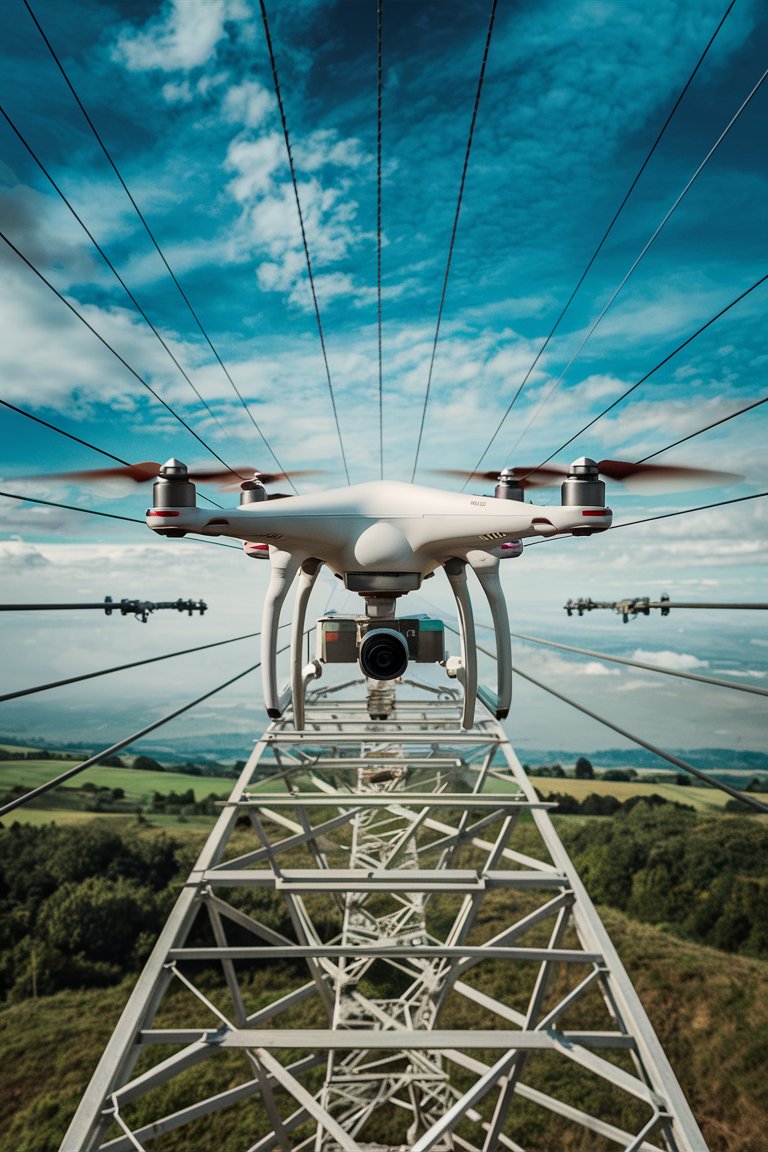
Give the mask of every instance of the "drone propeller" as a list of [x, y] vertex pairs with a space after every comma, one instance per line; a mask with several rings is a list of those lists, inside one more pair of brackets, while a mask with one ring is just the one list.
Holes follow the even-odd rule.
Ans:
[[[24, 477], [31, 480], [97, 481], [123, 478], [142, 483], [155, 480], [159, 477], [163, 465], [158, 462], [146, 461], [133, 464], [97, 469], [55, 473]], [[261, 472], [250, 467], [234, 468], [220, 467], [216, 468], [195, 468], [187, 470], [189, 480], [206, 481], [217, 484], [224, 489], [238, 489], [244, 480], [256, 479], [265, 485], [292, 478], [316, 474], [307, 470], [287, 472]]]
[[[520, 484], [522, 488], [547, 487], [559, 482], [565, 475], [567, 470], [557, 466], [527, 467], [509, 467], [502, 470], [504, 474], [514, 477]], [[476, 471], [469, 474], [464, 470], [452, 469], [435, 469], [438, 474], [453, 478], [469, 480], [479, 479], [489, 483], [495, 483], [499, 481], [502, 471], [498, 470]]]
[[[614, 482], [629, 482], [637, 487], [666, 485], [686, 487], [709, 486], [740, 482], [744, 476], [731, 473], [682, 465], [660, 464], [605, 459], [596, 462], [599, 474]], [[465, 471], [443, 469], [439, 470], [441, 474], [461, 479], [479, 479], [488, 482], [498, 482], [502, 475], [514, 477], [523, 489], [552, 486], [568, 475], [570, 469], [566, 466], [548, 465], [528, 468], [518, 466], [497, 470], [479, 471], [469, 474]]]

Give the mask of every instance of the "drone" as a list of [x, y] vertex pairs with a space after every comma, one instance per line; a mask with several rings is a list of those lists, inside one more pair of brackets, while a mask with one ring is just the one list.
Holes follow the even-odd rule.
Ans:
[[[467, 567], [474, 572], [489, 604], [497, 652], [497, 685], [488, 705], [499, 720], [508, 716], [512, 693], [512, 664], [509, 620], [500, 577], [500, 562], [521, 556], [524, 539], [592, 535], [610, 529], [613, 513], [606, 505], [604, 476], [618, 481], [638, 477], [734, 480], [731, 475], [696, 469], [579, 457], [566, 469], [555, 466], [471, 473], [469, 479], [496, 480], [493, 495], [454, 492], [393, 480], [380, 480], [303, 495], [268, 494], [266, 486], [302, 473], [267, 473], [242, 470], [190, 469], [177, 458], [88, 472], [58, 474], [62, 478], [127, 476], [138, 482], [154, 478], [152, 507], [147, 510], [146, 523], [155, 534], [176, 539], [189, 533], [206, 537], [230, 537], [242, 541], [247, 555], [269, 561], [271, 573], [263, 607], [261, 648], [264, 701], [269, 718], [277, 720], [291, 701], [296, 729], [303, 729], [306, 684], [321, 673], [321, 661], [302, 665], [302, 645], [308, 601], [323, 565], [365, 601], [365, 618], [356, 626], [356, 649], [361, 669], [374, 686], [403, 676], [414, 641], [395, 613], [397, 600], [416, 590], [441, 567], [446, 574], [457, 605], [461, 656], [446, 668], [463, 687], [462, 729], [472, 728], [478, 691], [477, 652], [473, 611], [467, 583]], [[290, 687], [281, 695], [277, 679], [277, 642], [282, 607], [294, 582], [296, 587], [292, 626]], [[239, 488], [239, 507], [222, 510], [197, 507], [195, 480], [203, 479]], [[559, 505], [541, 505], [525, 501], [526, 490], [550, 485], [562, 479]], [[341, 636], [339, 623], [323, 630], [324, 640]], [[451, 476], [467, 477], [466, 472], [447, 472]]]

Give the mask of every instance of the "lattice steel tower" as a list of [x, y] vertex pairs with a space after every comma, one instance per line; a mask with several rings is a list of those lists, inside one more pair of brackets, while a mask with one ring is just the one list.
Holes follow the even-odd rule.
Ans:
[[307, 698], [305, 731], [294, 731], [291, 712], [268, 726], [234, 787], [122, 1015], [61, 1146], [64, 1152], [194, 1148], [207, 1137], [229, 1152], [330, 1152], [582, 1149], [633, 1152], [705, 1152], [706, 1145], [644, 1010], [549, 817], [551, 806], [537, 798], [499, 723], [488, 715], [464, 732], [457, 693], [423, 688], [396, 702], [387, 720], [371, 720], [365, 700], [316, 691]]

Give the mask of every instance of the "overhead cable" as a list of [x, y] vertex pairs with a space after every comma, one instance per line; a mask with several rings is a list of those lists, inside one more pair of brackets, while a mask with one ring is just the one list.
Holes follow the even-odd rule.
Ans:
[[768, 697], [768, 689], [758, 687], [737, 682], [709, 677], [703, 675], [611, 655], [551, 641], [520, 633], [510, 632], [511, 637], [527, 642], [573, 653], [601, 661], [606, 661], [665, 675], [695, 681], [709, 685]]
[[518, 666], [513, 666], [515, 673], [544, 691], [557, 698], [632, 742], [644, 748], [663, 759], [700, 779], [709, 785], [724, 791], [734, 798], [752, 807], [761, 812], [768, 813], [768, 805], [756, 799], [753, 795], [741, 792], [725, 782], [721, 781], [697, 768], [688, 762], [659, 748], [655, 745], [632, 733], [604, 717], [580, 704], [524, 672]]
[[[524, 672], [518, 666], [513, 664], [514, 673], [632, 742], [702, 780], [707, 784], [728, 793], [734, 798], [763, 812], [768, 812], [768, 806], [757, 799], [751, 794], [743, 793], [697, 768], [686, 761], [661, 749], [575, 701]], [[479, 645], [477, 650], [496, 661], [496, 653]], [[460, 636], [459, 630], [447, 625], [452, 632]]]
[[761, 277], [703, 324], [691, 335], [679, 344], [650, 370], [568, 439], [541, 461], [536, 467], [540, 467], [547, 463], [622, 402], [632, 393], [731, 309], [768, 280], [768, 273]]
[[[257, 638], [261, 635], [259, 631], [228, 639], [197, 646], [131, 662], [42, 684], [0, 695], [0, 703], [5, 701], [43, 692], [96, 678], [189, 654], [193, 654], [214, 648], [245, 640]], [[290, 623], [279, 625], [279, 629], [290, 627]]]
[[751, 500], [768, 497], [768, 492], [763, 492], [726, 500], [669, 513], [665, 513], [612, 525], [607, 531], [612, 531], [639, 524], [696, 512], [704, 510], [708, 510]]
[[683, 199], [709, 160], [746, 107], [768, 77], [768, 69], [766, 69], [700, 164], [661, 221], [634, 261], [589, 329], [583, 340], [541, 402], [512, 447], [512, 453], [517, 447], [585, 347], [587, 343], [626, 283]]
[[768, 400], [768, 396], [751, 403], [703, 427], [644, 457], [635, 463], [644, 463], [667, 451], [733, 419], [765, 404]]
[[[0, 399], [0, 405], [65, 437], [89, 449], [126, 467], [131, 467], [131, 463], [87, 441], [68, 432], [54, 424], [39, 417], [7, 401]], [[198, 495], [203, 499], [218, 508], [222, 508], [216, 501], [198, 491]]]
[[378, 341], [378, 381], [380, 480], [384, 478], [383, 422], [383, 375], [382, 352], [382, 171], [382, 46], [383, 0], [378, 0], [377, 9], [377, 319]]
[[[664, 513], [612, 525], [601, 532], [610, 532], [627, 527], [663, 519], [676, 517], [702, 511], [767, 497], [768, 492], [756, 493], [741, 497], [724, 500], [701, 506]], [[523, 546], [527, 548], [541, 544], [551, 543], [566, 539], [576, 539], [571, 535], [560, 535], [525, 542]]]
[[187, 422], [127, 361], [109, 342], [83, 315], [12, 242], [4, 233], [0, 232], [0, 237], [16, 254], [31, 271], [45, 284], [70, 311], [115, 357], [144, 388], [193, 436], [195, 440], [221, 463], [225, 468], [237, 475], [230, 466]]
[[544, 352], [557, 331], [564, 317], [606, 242], [625, 206], [662, 139], [669, 125], [734, 4], [735, 0], [731, 1], [677, 98], [664, 123], [603, 235], [566, 302], [531, 364], [492, 436], [467, 479], [462, 491], [470, 481], [473, 473], [479, 470], [483, 461], [491, 448], [522, 391]]
[[94, 247], [115, 277], [134, 306], [156, 337], [199, 400], [211, 416], [223, 431], [220, 422], [168, 345], [137, 300], [126, 283], [88, 227], [19, 129], [1, 105], [0, 112], [34, 161], [43, 173], [55, 191], [84, 231]]
[[208, 606], [205, 601], [178, 598], [174, 601], [153, 601], [125, 598], [115, 602], [111, 596], [106, 596], [102, 602], [56, 602], [52, 603], [28, 602], [0, 603], [0, 612], [13, 611], [35, 611], [102, 610], [107, 617], [117, 613], [124, 617], [131, 615], [140, 622], [146, 623], [150, 615], [160, 609], [171, 609], [181, 612], [186, 612], [190, 617], [196, 612], [204, 614]]
[[322, 322], [319, 307], [298, 187], [297, 179], [277, 70], [276, 60], [271, 38], [265, 0], [260, 0], [261, 11], [272, 72], [274, 87], [278, 105], [296, 205], [308, 275], [330, 398], [347, 483], [351, 484], [343, 442], [331, 376]]
[[[286, 471], [276, 455], [258, 424], [201, 322], [198, 315], [177, 278], [148, 223], [116, 165], [106, 145], [82, 102], [61, 61], [27, 0], [23, 0], [25, 5], [61, 74], [115, 175], [120, 183], [145, 230], [202, 335], [220, 366], [254, 427], [281, 471]], [[288, 483], [296, 490], [289, 477]]]
[[7, 401], [0, 399], [0, 405], [57, 433], [126, 467], [131, 467], [129, 462], [87, 441], [70, 433], [55, 425]]
[[202, 703], [260, 667], [260, 661], [239, 673], [218, 686], [123, 739], [54, 778], [5, 804], [0, 807], [0, 819], [11, 811], [52, 790], [86, 769], [101, 762], [105, 759], [147, 735], [158, 728]]
[[[76, 506], [4, 491], [0, 491], [0, 496], [22, 502], [27, 502], [107, 518], [113, 519], [146, 526], [145, 520], [97, 510], [80, 506]], [[186, 537], [186, 543], [203, 543], [241, 551], [237, 545], [224, 543], [220, 541], [190, 537]]]
[[427, 409], [429, 402], [432, 378], [453, 253], [454, 249], [473, 139], [495, 19], [497, 0], [493, 0], [480, 71], [465, 155], [457, 202], [443, 282], [429, 369], [411, 481], [413, 483], [417, 470]]

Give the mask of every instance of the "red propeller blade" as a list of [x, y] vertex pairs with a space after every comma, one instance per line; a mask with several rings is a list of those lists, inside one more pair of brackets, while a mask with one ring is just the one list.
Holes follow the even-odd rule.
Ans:
[[637, 480], [658, 483], [671, 482], [684, 483], [692, 486], [725, 484], [739, 482], [744, 479], [741, 475], [714, 470], [679, 465], [646, 463], [634, 463], [617, 460], [600, 460], [597, 465], [601, 474], [611, 480], [618, 481]]
[[107, 480], [117, 478], [130, 479], [137, 483], [145, 482], [156, 478], [161, 466], [158, 462], [147, 461], [128, 465], [117, 465], [101, 469], [83, 470], [55, 473], [48, 473], [24, 477], [31, 480], [47, 480], [54, 479], [79, 481], [100, 480]]
[[190, 471], [189, 475], [191, 479], [208, 479], [218, 483], [222, 490], [238, 490], [243, 480], [257, 479], [266, 485], [295, 478], [319, 475], [322, 473], [318, 470], [294, 470], [283, 472], [268, 473], [250, 468], [237, 469], [237, 476], [232, 471], [228, 472], [209, 470], [200, 470]]
[[[145, 461], [127, 465], [116, 465], [100, 469], [82, 470], [26, 476], [20, 478], [31, 480], [58, 480], [84, 482], [118, 479], [128, 479], [140, 484], [157, 479], [162, 466], [159, 462]], [[188, 471], [188, 479], [215, 483], [226, 489], [238, 489], [243, 481], [256, 477], [265, 485], [296, 477], [320, 474], [309, 470], [270, 473], [256, 470], [251, 466], [244, 466], [240, 468], [221, 467], [193, 468]]]
[[[643, 463], [606, 459], [596, 462], [600, 475], [614, 482], [631, 482], [634, 487], [652, 486], [658, 489], [665, 484], [676, 487], [713, 486], [740, 482], [744, 476], [731, 473], [682, 465]], [[551, 486], [559, 482], [569, 473], [566, 466], [546, 465], [528, 468], [517, 466], [503, 469], [520, 480], [522, 489]], [[435, 470], [443, 475], [458, 479], [476, 479], [492, 483], [498, 482], [502, 470], [477, 471], [470, 474], [465, 471], [454, 469]]]
[[[532, 487], [544, 487], [558, 482], [563, 479], [567, 472], [566, 468], [556, 466], [532, 467], [528, 468], [522, 467], [511, 467], [503, 470], [510, 473], [520, 480], [523, 488]], [[471, 480], [480, 480], [490, 483], [498, 482], [501, 470], [476, 471], [469, 474], [466, 470], [450, 469], [435, 469], [438, 474], [458, 479]]]

